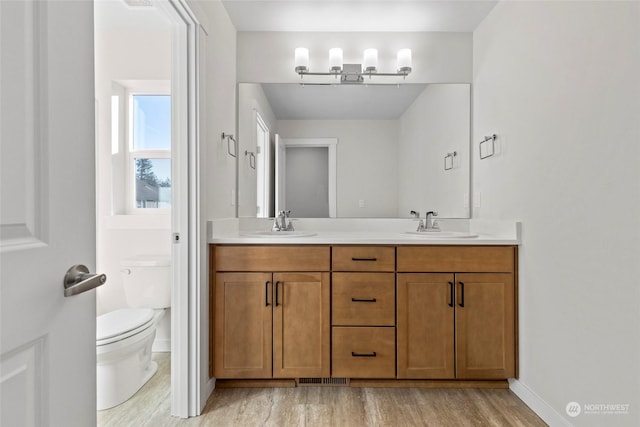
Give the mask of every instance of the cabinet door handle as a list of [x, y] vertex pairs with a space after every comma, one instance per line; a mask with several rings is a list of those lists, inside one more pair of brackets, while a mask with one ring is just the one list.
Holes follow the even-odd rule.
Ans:
[[265, 284], [265, 306], [269, 306], [269, 284], [272, 282], [270, 281], [266, 281]]
[[450, 299], [448, 305], [449, 307], [453, 307], [454, 305], [454, 283], [450, 281], [448, 283], [450, 287]]
[[281, 282], [280, 281], [276, 281], [275, 286], [275, 305], [276, 307], [280, 305], [279, 302], [279, 286]]
[[352, 357], [376, 357], [376, 352], [368, 353], [361, 353], [351, 352]]
[[377, 301], [376, 298], [366, 299], [351, 298], [352, 302], [371, 302], [375, 303]]
[[461, 300], [459, 304], [460, 307], [464, 307], [464, 286], [465, 286], [463, 282], [461, 280], [459, 283], [461, 286]]
[[352, 257], [352, 261], [364, 261], [373, 262], [377, 261], [377, 258], [362, 258]]

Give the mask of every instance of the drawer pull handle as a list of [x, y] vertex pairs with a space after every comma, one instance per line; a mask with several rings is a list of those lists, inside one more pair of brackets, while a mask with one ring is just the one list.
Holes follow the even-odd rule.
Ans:
[[376, 298], [366, 299], [351, 298], [352, 302], [370, 302], [374, 303], [377, 302]]
[[265, 286], [265, 306], [269, 306], [269, 284], [271, 283], [270, 281], [266, 281]]
[[461, 292], [461, 300], [459, 304], [460, 307], [464, 307], [464, 286], [465, 286], [463, 282], [461, 281], [460, 280]]
[[281, 282], [280, 281], [276, 281], [275, 286], [275, 305], [276, 307], [280, 305], [279, 302], [279, 286]]
[[351, 352], [353, 358], [354, 357], [376, 357], [376, 352], [368, 353], [361, 353]]
[[454, 305], [454, 283], [450, 281], [448, 283], [450, 287], [450, 299], [448, 305], [449, 307], [453, 307]]
[[360, 261], [373, 262], [377, 261], [377, 258], [362, 258], [352, 257], [352, 261]]

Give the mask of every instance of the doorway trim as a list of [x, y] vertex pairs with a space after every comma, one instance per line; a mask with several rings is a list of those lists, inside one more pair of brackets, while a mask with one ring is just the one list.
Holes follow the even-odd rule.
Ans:
[[337, 150], [338, 138], [281, 138], [282, 141], [286, 148], [292, 147], [305, 148], [328, 148], [328, 187], [329, 209], [329, 218], [337, 218]]
[[200, 249], [201, 235], [200, 228], [199, 171], [198, 164], [199, 152], [198, 129], [199, 112], [198, 103], [198, 36], [199, 22], [185, 0], [163, 0], [156, 3], [172, 22], [171, 86], [173, 115], [172, 120], [172, 175], [178, 181], [172, 189], [171, 235], [173, 272], [171, 322], [171, 416], [183, 418], [200, 415], [202, 404], [200, 381], [200, 300]]

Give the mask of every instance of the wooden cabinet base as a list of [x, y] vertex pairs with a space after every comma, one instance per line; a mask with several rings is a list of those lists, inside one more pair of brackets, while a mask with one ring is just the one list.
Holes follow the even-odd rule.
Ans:
[[296, 387], [296, 381], [293, 379], [253, 379], [249, 380], [221, 379], [217, 379], [215, 385], [216, 388], [291, 388]]
[[[384, 379], [352, 379], [347, 381], [342, 385], [333, 384], [332, 387], [373, 388], [422, 388], [445, 389], [464, 389], [468, 388], [477, 389], [509, 389], [508, 381], [504, 380], [487, 380], [473, 381], [451, 380], [406, 380]], [[216, 388], [292, 388], [298, 386], [295, 379], [237, 380], [228, 380], [220, 379], [216, 381]]]

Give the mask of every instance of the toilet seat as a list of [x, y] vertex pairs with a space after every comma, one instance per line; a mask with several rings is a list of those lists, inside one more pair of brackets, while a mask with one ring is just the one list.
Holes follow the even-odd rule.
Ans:
[[150, 309], [145, 308], [143, 309], [121, 309], [101, 315], [97, 318], [96, 335], [96, 345], [101, 346], [120, 341], [137, 334], [154, 325], [154, 312]]

